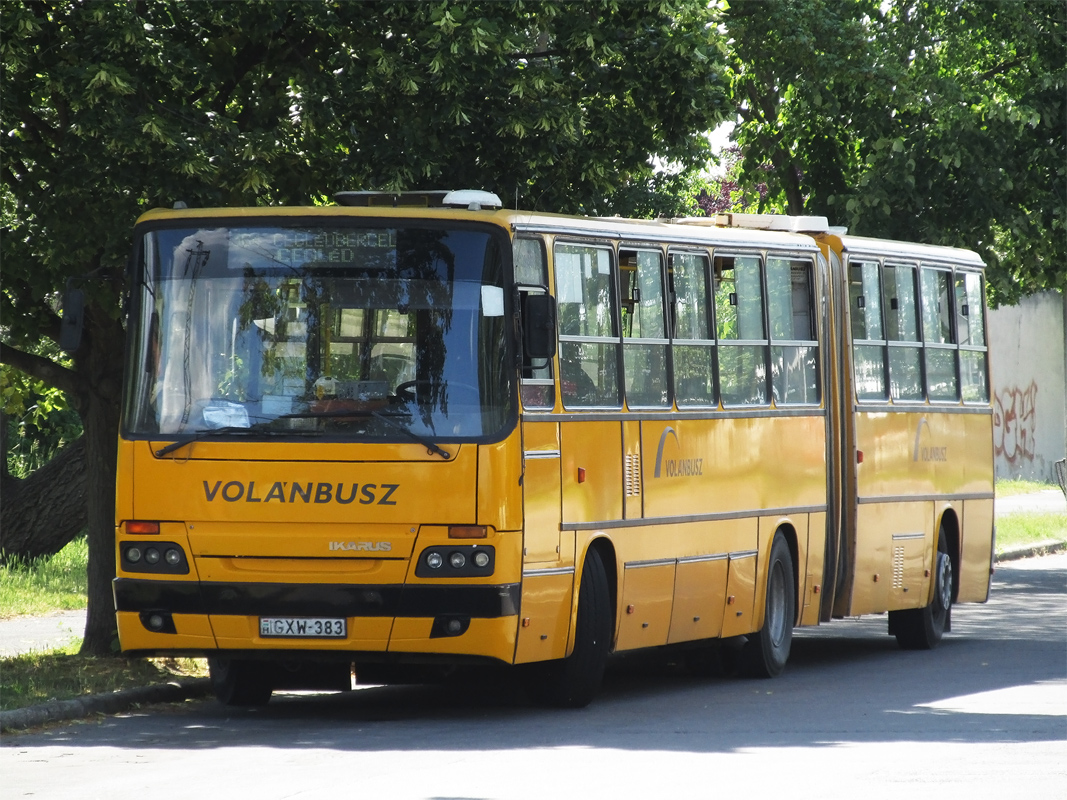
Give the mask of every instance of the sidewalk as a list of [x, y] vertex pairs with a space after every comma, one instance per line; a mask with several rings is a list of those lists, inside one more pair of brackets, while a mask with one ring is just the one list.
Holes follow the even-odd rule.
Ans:
[[35, 650], [49, 650], [64, 646], [73, 642], [80, 644], [85, 629], [86, 611], [84, 610], [64, 611], [37, 617], [22, 616], [0, 621], [0, 657], [11, 657]]
[[994, 516], [998, 517], [1008, 514], [1023, 512], [1056, 513], [1067, 513], [1067, 497], [1058, 489], [1052, 489], [1033, 493], [996, 498], [994, 502]]

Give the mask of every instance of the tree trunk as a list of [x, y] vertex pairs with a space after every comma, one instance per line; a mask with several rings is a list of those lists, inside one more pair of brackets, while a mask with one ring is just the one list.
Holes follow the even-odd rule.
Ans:
[[88, 494], [88, 604], [86, 625], [81, 654], [110, 655], [116, 650], [117, 631], [112, 586], [115, 575], [115, 478], [121, 402], [121, 382], [125, 332], [119, 322], [101, 314], [89, 319], [89, 335], [88, 352], [78, 367], [86, 371], [89, 390], [83, 397], [79, 411], [83, 424], [87, 456], [86, 478]]
[[791, 215], [803, 215], [805, 211], [805, 202], [800, 181], [800, 176], [791, 152], [787, 148], [780, 146], [772, 159], [774, 166], [786, 195], [787, 205], [787, 213]]
[[55, 554], [87, 526], [86, 446], [84, 438], [79, 438], [59, 451], [51, 460], [23, 480], [8, 475], [5, 469], [0, 480], [2, 499], [0, 506], [0, 550], [4, 559], [15, 558], [27, 560]]

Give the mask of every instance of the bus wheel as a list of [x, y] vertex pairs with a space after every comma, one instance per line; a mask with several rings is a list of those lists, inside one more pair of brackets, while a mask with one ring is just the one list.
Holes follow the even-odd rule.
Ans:
[[208, 658], [211, 685], [216, 697], [221, 704], [232, 706], [262, 706], [268, 703], [273, 690], [270, 678], [270, 666], [265, 663], [219, 656]]
[[751, 677], [770, 678], [779, 675], [783, 670], [789, 657], [795, 614], [795, 601], [794, 578], [791, 554], [785, 538], [781, 533], [777, 533], [771, 546], [768, 570], [764, 622], [762, 629], [751, 635], [742, 653], [744, 672]]
[[934, 579], [935, 579], [934, 596], [930, 604], [923, 608], [893, 611], [889, 612], [889, 629], [903, 649], [916, 650], [927, 650], [935, 648], [940, 642], [948, 626], [951, 611], [953, 575], [951, 559], [947, 550], [945, 528], [939, 529]]
[[540, 703], [565, 708], [582, 708], [589, 704], [601, 686], [612, 634], [612, 615], [607, 574], [601, 557], [596, 549], [589, 549], [580, 583], [574, 651], [565, 659], [535, 665], [534, 673], [531, 677], [530, 692]]

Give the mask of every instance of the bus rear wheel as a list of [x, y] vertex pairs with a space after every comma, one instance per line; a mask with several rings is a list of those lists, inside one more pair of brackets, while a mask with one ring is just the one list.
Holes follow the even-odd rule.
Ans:
[[570, 656], [564, 659], [536, 665], [530, 686], [531, 693], [540, 703], [563, 708], [582, 708], [590, 703], [600, 688], [605, 670], [612, 633], [612, 614], [607, 574], [602, 558], [596, 549], [589, 549], [580, 584], [574, 649]]
[[939, 530], [934, 576], [934, 595], [932, 600], [925, 608], [893, 611], [889, 612], [889, 630], [896, 638], [901, 648], [911, 650], [929, 650], [937, 647], [949, 626], [953, 587], [953, 569], [947, 546], [945, 530], [943, 526]]
[[775, 535], [771, 548], [768, 567], [764, 621], [763, 627], [757, 633], [750, 635], [742, 653], [742, 666], [744, 673], [751, 677], [768, 678], [775, 677], [783, 671], [790, 653], [796, 602], [792, 556], [784, 535], [780, 532]]
[[208, 658], [211, 686], [219, 702], [229, 706], [263, 706], [269, 702], [273, 689], [270, 674], [270, 667], [266, 663], [232, 658], [224, 656], [217, 656]]

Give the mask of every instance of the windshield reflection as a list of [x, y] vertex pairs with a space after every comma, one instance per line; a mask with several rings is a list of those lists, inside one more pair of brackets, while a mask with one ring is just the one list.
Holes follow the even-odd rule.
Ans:
[[134, 344], [125, 412], [126, 430], [133, 435], [200, 435], [210, 430], [256, 429], [305, 436], [314, 430], [338, 438], [398, 440], [416, 436], [451, 440], [497, 436], [511, 414], [504, 332], [504, 299], [500, 243], [489, 231], [430, 228], [213, 228], [156, 230], [144, 235], [139, 304], [130, 324]]

